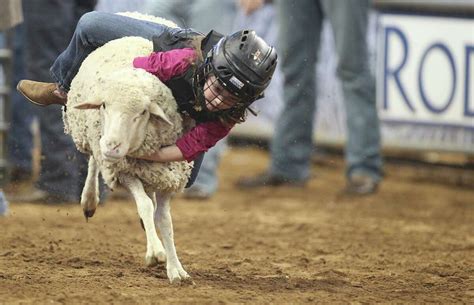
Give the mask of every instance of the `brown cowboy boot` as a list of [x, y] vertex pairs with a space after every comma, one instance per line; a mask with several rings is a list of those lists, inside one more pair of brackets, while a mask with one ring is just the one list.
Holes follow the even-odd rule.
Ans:
[[27, 100], [36, 105], [42, 106], [46, 106], [54, 104], [62, 105], [66, 105], [67, 99], [66, 97], [61, 97], [56, 84], [52, 83], [39, 82], [28, 80], [21, 80], [17, 86], [17, 91], [21, 93]]

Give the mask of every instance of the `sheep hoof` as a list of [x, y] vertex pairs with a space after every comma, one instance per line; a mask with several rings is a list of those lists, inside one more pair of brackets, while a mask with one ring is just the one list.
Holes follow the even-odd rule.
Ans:
[[166, 254], [164, 250], [160, 251], [155, 251], [154, 253], [150, 254], [146, 254], [145, 258], [145, 262], [146, 266], [151, 267], [158, 265], [158, 264], [166, 262]]
[[193, 284], [193, 282], [191, 278], [187, 272], [182, 268], [167, 268], [167, 275], [169, 279], [171, 284], [182, 284], [186, 283]]
[[89, 220], [87, 219], [91, 217], [95, 214], [95, 210], [84, 210], [83, 212], [86, 219], [87, 222]]
[[159, 264], [159, 262], [158, 258], [152, 255], [153, 256], [146, 256], [145, 259], [145, 263], [147, 267], [153, 267]]

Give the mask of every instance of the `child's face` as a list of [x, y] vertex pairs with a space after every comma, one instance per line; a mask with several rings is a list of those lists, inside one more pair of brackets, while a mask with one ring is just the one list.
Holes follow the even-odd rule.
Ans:
[[232, 94], [222, 87], [214, 75], [210, 75], [207, 79], [204, 85], [204, 96], [206, 100], [206, 106], [209, 111], [214, 111], [225, 110], [230, 108], [234, 106], [239, 100], [236, 96]]

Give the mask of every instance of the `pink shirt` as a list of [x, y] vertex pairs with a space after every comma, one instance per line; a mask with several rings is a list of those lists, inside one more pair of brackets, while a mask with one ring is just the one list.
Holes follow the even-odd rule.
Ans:
[[148, 56], [142, 57], [138, 57], [133, 60], [133, 66], [136, 68], [141, 68], [158, 77], [161, 81], [165, 82], [178, 75], [184, 73], [195, 59], [196, 55], [195, 50], [191, 48], [185, 48], [181, 49], [177, 49], [164, 52], [153, 52]]
[[[196, 56], [195, 50], [191, 48], [185, 48], [181, 49], [177, 49], [164, 52], [153, 52], [148, 56], [135, 58], [133, 61], [133, 67], [143, 69], [152, 74], [158, 77], [161, 81], [165, 82], [176, 76], [180, 75], [186, 71], [194, 60]], [[218, 121], [199, 123], [187, 133], [177, 140], [176, 144], [187, 161], [189, 162], [193, 160], [200, 154], [205, 152], [228, 134], [232, 127], [228, 127]]]

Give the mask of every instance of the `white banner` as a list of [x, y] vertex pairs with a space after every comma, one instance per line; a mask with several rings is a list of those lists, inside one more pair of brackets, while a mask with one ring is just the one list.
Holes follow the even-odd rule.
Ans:
[[396, 121], [444, 126], [456, 126], [474, 129], [474, 20], [417, 16], [381, 15], [380, 19], [379, 54], [377, 85], [378, 99], [381, 118], [385, 121]]

